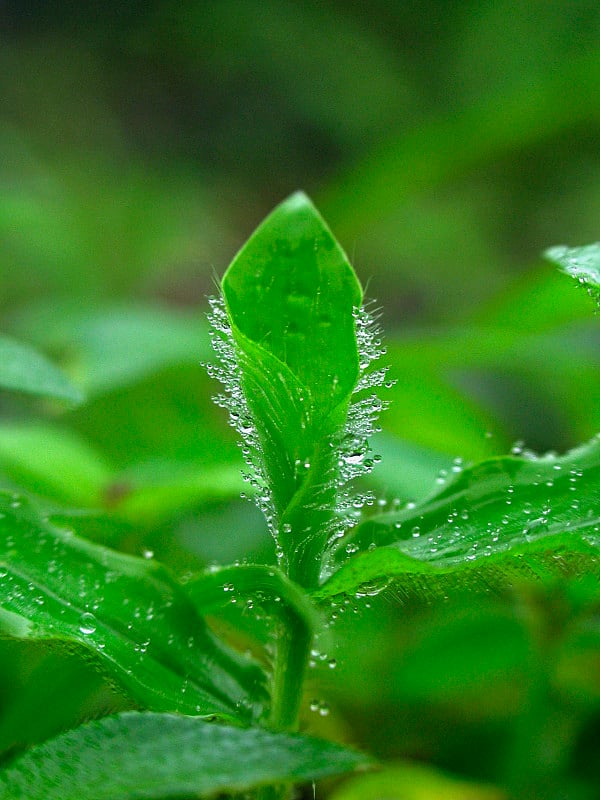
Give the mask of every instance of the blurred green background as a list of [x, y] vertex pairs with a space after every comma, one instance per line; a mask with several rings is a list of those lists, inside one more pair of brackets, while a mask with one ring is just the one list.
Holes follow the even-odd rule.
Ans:
[[[209, 402], [214, 389], [198, 362], [211, 358], [204, 311], [228, 262], [266, 212], [299, 187], [313, 198], [351, 258], [367, 292], [382, 310], [392, 377], [397, 379], [375, 448], [385, 457], [371, 484], [383, 499], [419, 499], [434, 487], [439, 470], [516, 448], [565, 450], [600, 431], [600, 335], [590, 299], [540, 256], [551, 244], [585, 244], [600, 238], [600, 7], [590, 0], [518, 3], [506, 0], [332, 3], [265, 0], [3, 3], [0, 7], [0, 331], [38, 346], [87, 392], [88, 402], [76, 410], [6, 394], [0, 395], [0, 476], [2, 484], [28, 491], [91, 538], [137, 553], [152, 552], [182, 574], [211, 562], [273, 555], [261, 519], [238, 495], [240, 455], [222, 413]], [[413, 757], [475, 779], [503, 784], [534, 700], [530, 618], [522, 613], [522, 597], [487, 600], [475, 610], [468, 595], [441, 606], [402, 602], [392, 595], [344, 627], [338, 671], [328, 691], [339, 711], [323, 720], [307, 712], [308, 725], [331, 725], [333, 732], [388, 758]], [[122, 701], [74, 656], [3, 645], [0, 745], [6, 752]], [[571, 775], [567, 797], [593, 798], [599, 776], [586, 759], [587, 746], [598, 739], [600, 686], [596, 614], [593, 628], [573, 663], [557, 660], [558, 716], [568, 728], [565, 748], [551, 761], [558, 775]], [[71, 707], [55, 700], [68, 686], [79, 688]]]

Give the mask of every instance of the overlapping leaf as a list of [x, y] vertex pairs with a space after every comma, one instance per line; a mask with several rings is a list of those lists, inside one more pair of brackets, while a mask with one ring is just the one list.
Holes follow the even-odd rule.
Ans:
[[452, 576], [467, 585], [504, 582], [516, 575], [546, 575], [598, 566], [600, 562], [600, 437], [562, 456], [526, 457], [507, 456], [488, 460], [460, 472], [440, 491], [418, 506], [367, 519], [355, 528], [330, 556], [325, 581], [314, 597], [322, 599], [336, 595], [375, 592], [392, 579], [401, 579], [399, 587], [418, 588], [426, 594], [433, 594], [446, 576]]
[[0, 800], [156, 800], [163, 798], [209, 797], [224, 792], [241, 792], [273, 783], [308, 781], [349, 771], [370, 763], [366, 756], [335, 744], [299, 735], [272, 733], [260, 728], [244, 729], [213, 724], [195, 718], [168, 714], [125, 713], [85, 725], [34, 748], [14, 762], [0, 774]]
[[106, 672], [120, 683], [134, 701], [150, 709], [243, 718], [250, 718], [252, 702], [261, 696], [261, 674], [258, 668], [219, 643], [196, 612], [179, 585], [164, 568], [153, 562], [120, 554], [78, 538], [72, 531], [57, 528], [41, 517], [28, 501], [1, 491], [0, 496], [0, 632], [6, 636], [23, 639], [59, 640], [82, 646], [95, 655]]

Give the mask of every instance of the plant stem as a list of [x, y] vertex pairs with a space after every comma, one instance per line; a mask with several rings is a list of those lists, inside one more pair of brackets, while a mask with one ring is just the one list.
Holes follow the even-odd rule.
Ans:
[[278, 731], [294, 731], [297, 727], [299, 710], [302, 697], [304, 677], [312, 639], [312, 634], [300, 617], [290, 615], [288, 625], [280, 627], [280, 634], [277, 642], [273, 668], [271, 703], [269, 722], [271, 728]]
[[[304, 676], [308, 660], [312, 637], [312, 633], [302, 617], [290, 613], [287, 620], [279, 626], [279, 634], [276, 642], [272, 676], [270, 714], [268, 720], [269, 728], [278, 731], [293, 731], [297, 729], [299, 710], [302, 697]], [[266, 786], [256, 792], [256, 800], [285, 800], [289, 795], [290, 786], [283, 784], [271, 786]]]

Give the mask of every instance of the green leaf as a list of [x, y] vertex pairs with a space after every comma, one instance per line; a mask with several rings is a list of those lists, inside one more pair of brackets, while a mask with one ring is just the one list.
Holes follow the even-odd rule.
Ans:
[[307, 594], [276, 567], [257, 564], [243, 564], [212, 569], [185, 584], [184, 588], [201, 615], [220, 613], [224, 606], [230, 606], [232, 601], [246, 610], [245, 601], [251, 600], [251, 608], [259, 607], [266, 610], [267, 614], [282, 622], [288, 628], [290, 617], [309, 633], [313, 632], [320, 623], [319, 615]]
[[0, 471], [21, 487], [57, 500], [82, 506], [97, 506], [101, 500], [103, 490], [111, 475], [110, 467], [90, 445], [71, 431], [59, 429], [46, 424], [30, 423], [7, 423], [0, 425]]
[[334, 515], [339, 454], [337, 448], [343, 431], [352, 393], [360, 375], [354, 314], [362, 300], [362, 290], [342, 250], [309, 199], [299, 192], [280, 205], [261, 225], [233, 261], [221, 284], [232, 333], [217, 329], [217, 347], [222, 349], [229, 334], [233, 339], [237, 369], [246, 406], [236, 407], [237, 386], [232, 384], [228, 366], [218, 375], [235, 401], [227, 406], [235, 419], [241, 418], [237, 428], [250, 437], [251, 462], [267, 499], [263, 505], [270, 525], [288, 562], [290, 575], [304, 585], [316, 583], [319, 561]]
[[362, 754], [331, 743], [298, 735], [272, 733], [260, 728], [243, 729], [208, 723], [197, 718], [167, 714], [127, 712], [82, 726], [28, 751], [0, 773], [0, 800], [151, 800], [214, 796], [219, 793], [242, 792], [273, 783], [309, 781], [346, 772], [369, 764], [369, 759]]
[[202, 359], [211, 357], [205, 319], [154, 307], [130, 307], [109, 309], [74, 320], [75, 324], [68, 345], [75, 348], [76, 366], [82, 376], [82, 382], [91, 395], [98, 395], [130, 385], [168, 366], [187, 363], [196, 364]]
[[16, 496], [0, 491], [0, 632], [6, 636], [21, 639], [57, 640], [80, 645], [95, 656], [108, 675], [117, 680], [133, 700], [142, 705], [158, 711], [181, 711], [194, 714], [218, 714], [227, 717], [249, 717], [252, 702], [261, 695], [261, 674], [259, 668], [219, 643], [195, 611], [182, 589], [165, 568], [154, 562], [121, 554], [78, 538], [72, 531], [57, 528], [39, 515], [30, 503]]
[[30, 346], [3, 336], [0, 339], [0, 388], [12, 390], [43, 397], [60, 400], [75, 405], [81, 403], [84, 395], [55, 367], [43, 356]]
[[546, 251], [545, 255], [551, 261], [559, 265], [563, 271], [578, 281], [596, 301], [600, 306], [600, 242], [586, 246], [573, 248], [562, 246], [556, 246]]
[[112, 487], [115, 491], [115, 499], [110, 505], [120, 518], [128, 520], [135, 524], [158, 524], [202, 503], [238, 498], [244, 487], [238, 466], [186, 463], [169, 460], [150, 462], [133, 466], [114, 476], [114, 483], [107, 489], [110, 497]]
[[324, 599], [337, 594], [374, 593], [394, 578], [400, 587], [420, 589], [424, 594], [434, 594], [449, 577], [469, 585], [504, 582], [519, 575], [543, 577], [571, 570], [578, 572], [600, 562], [600, 436], [591, 442], [560, 457], [551, 454], [541, 457], [503, 457], [488, 460], [462, 471], [440, 491], [419, 505], [365, 520], [353, 530], [330, 555], [325, 582], [314, 595], [316, 599]]

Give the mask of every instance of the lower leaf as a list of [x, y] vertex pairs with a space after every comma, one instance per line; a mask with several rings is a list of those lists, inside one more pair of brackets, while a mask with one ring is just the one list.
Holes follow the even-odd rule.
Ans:
[[198, 718], [166, 714], [127, 712], [87, 724], [31, 749], [0, 773], [0, 800], [157, 800], [168, 796], [172, 800], [191, 796], [208, 797], [221, 792], [240, 792], [275, 783], [308, 781], [346, 772], [369, 764], [369, 759], [364, 755], [332, 743], [298, 735], [273, 733], [260, 728], [244, 729], [208, 723]]

